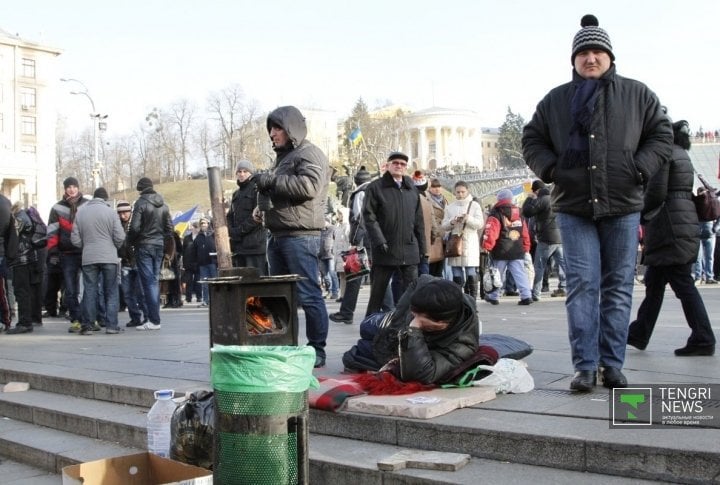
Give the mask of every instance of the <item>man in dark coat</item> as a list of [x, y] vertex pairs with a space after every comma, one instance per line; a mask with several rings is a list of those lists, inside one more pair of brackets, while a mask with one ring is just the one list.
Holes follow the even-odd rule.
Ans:
[[534, 256], [534, 267], [535, 277], [532, 286], [532, 301], [539, 301], [541, 293], [546, 266], [552, 257], [558, 266], [559, 280], [558, 290], [553, 291], [552, 296], [566, 296], [565, 288], [566, 284], [564, 256], [560, 234], [555, 218], [555, 214], [552, 210], [550, 192], [541, 180], [535, 180], [532, 184], [532, 193], [527, 196], [522, 208], [522, 214], [526, 219], [534, 218], [535, 235], [537, 239], [537, 243]]
[[6, 280], [8, 265], [8, 256], [16, 256], [7, 254], [9, 244], [11, 237], [17, 238], [15, 226], [11, 211], [11, 202], [4, 195], [0, 194], [0, 322], [6, 330], [11, 324], [11, 315], [9, 303], [7, 297], [7, 280]]
[[588, 392], [595, 386], [599, 365], [603, 384], [607, 388], [627, 387], [627, 381], [621, 370], [624, 364], [628, 325], [631, 311], [643, 186], [672, 153], [672, 129], [657, 97], [642, 83], [619, 76], [616, 72], [610, 37], [593, 15], [585, 15], [581, 21], [582, 27], [573, 40], [571, 62], [574, 68], [572, 81], [551, 90], [539, 104], [531, 121], [524, 127], [522, 141], [524, 157], [529, 167], [546, 183], [554, 182], [553, 204], [561, 234], [565, 258], [568, 290], [566, 304], [572, 360], [575, 374], [570, 384], [571, 390]]
[[256, 220], [264, 222], [271, 235], [268, 241], [267, 256], [271, 275], [296, 274], [304, 278], [297, 282], [298, 297], [305, 313], [307, 343], [316, 350], [315, 367], [324, 367], [326, 355], [325, 350], [328, 331], [328, 315], [318, 278], [319, 272], [318, 254], [320, 247], [320, 232], [325, 224], [326, 201], [330, 177], [329, 163], [325, 154], [307, 139], [307, 125], [301, 112], [295, 106], [282, 106], [270, 113], [267, 120], [267, 129], [277, 157], [271, 173], [257, 175], [258, 203], [255, 213]]
[[627, 343], [643, 351], [648, 344], [660, 311], [664, 296], [666, 284], [670, 284], [676, 296], [680, 299], [686, 320], [691, 330], [686, 346], [675, 350], [676, 356], [708, 356], [714, 354], [716, 340], [704, 304], [691, 275], [691, 269], [697, 257], [699, 245], [698, 218], [692, 197], [693, 193], [694, 169], [688, 154], [690, 144], [688, 123], [683, 120], [673, 124], [675, 142], [671, 161], [667, 163], [650, 179], [644, 199], [643, 220], [644, 227], [643, 264], [647, 267], [644, 277], [646, 296], [638, 310], [637, 319], [630, 324]]
[[417, 279], [420, 257], [427, 254], [426, 247], [423, 214], [418, 192], [409, 176], [405, 175], [409, 158], [405, 153], [393, 152], [388, 157], [387, 170], [381, 178], [370, 183], [366, 189], [363, 216], [367, 239], [372, 253], [371, 288], [366, 316], [380, 311], [387, 286], [394, 272], [398, 269], [403, 280], [402, 292]]
[[257, 204], [257, 188], [253, 175], [255, 171], [254, 165], [249, 160], [240, 160], [236, 167], [236, 180], [238, 188], [233, 194], [230, 209], [227, 215], [227, 223], [232, 253], [233, 267], [253, 267], [258, 269], [260, 275], [267, 275], [266, 251], [267, 239], [267, 232], [263, 225], [253, 218], [253, 212]]
[[134, 205], [129, 230], [127, 234], [128, 243], [133, 246], [138, 272], [143, 289], [143, 293], [149, 321], [135, 328], [139, 330], [157, 330], [161, 329], [160, 316], [160, 299], [159, 276], [161, 266], [164, 256], [165, 241], [172, 239], [173, 227], [168, 206], [165, 203], [163, 197], [154, 190], [153, 183], [148, 177], [141, 177], [136, 186], [140, 196]]

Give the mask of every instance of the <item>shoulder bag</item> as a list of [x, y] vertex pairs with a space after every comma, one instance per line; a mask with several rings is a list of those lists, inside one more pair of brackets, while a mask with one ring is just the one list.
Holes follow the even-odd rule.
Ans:
[[[445, 257], [458, 257], [462, 256], [463, 252], [463, 235], [466, 224], [466, 220], [463, 224], [459, 234], [451, 233], [445, 245]], [[466, 215], [469, 214], [470, 209], [473, 202], [471, 199], [466, 212]]]

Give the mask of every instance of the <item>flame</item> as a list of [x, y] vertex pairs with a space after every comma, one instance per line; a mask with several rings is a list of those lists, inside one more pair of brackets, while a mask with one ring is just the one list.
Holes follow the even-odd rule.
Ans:
[[246, 322], [249, 332], [255, 334], [271, 333], [275, 327], [275, 324], [273, 316], [263, 303], [259, 297], [248, 297], [246, 301]]

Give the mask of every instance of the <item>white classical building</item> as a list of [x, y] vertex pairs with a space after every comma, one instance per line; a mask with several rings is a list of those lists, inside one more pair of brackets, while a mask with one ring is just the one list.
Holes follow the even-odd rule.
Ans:
[[373, 112], [373, 116], [383, 117], [399, 111], [403, 111], [402, 126], [396, 136], [396, 146], [409, 155], [414, 167], [429, 170], [434, 170], [445, 167], [462, 166], [467, 169], [480, 171], [493, 170], [497, 167], [497, 150], [498, 128], [482, 128], [479, 113], [470, 110], [435, 107], [414, 111], [397, 105]]
[[0, 29], [0, 192], [13, 202], [22, 201], [26, 206], [35, 205], [43, 217], [47, 218], [51, 207], [57, 199], [55, 137], [57, 113], [53, 94], [58, 78], [55, 67], [55, 59], [62, 52], [58, 49], [25, 40]]

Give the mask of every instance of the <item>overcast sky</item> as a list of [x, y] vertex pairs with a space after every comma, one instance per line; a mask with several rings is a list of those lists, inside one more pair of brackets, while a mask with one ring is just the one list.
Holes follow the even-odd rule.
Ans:
[[[138, 126], [153, 107], [161, 107], [182, 96], [204, 103], [209, 92], [237, 83], [266, 110], [285, 104], [333, 110], [346, 117], [360, 96], [372, 107], [387, 100], [420, 109], [435, 106], [472, 109], [480, 113], [484, 126], [500, 126], [508, 106], [528, 120], [540, 98], [551, 88], [571, 78], [571, 43], [583, 14], [594, 13], [611, 37], [619, 74], [644, 81], [669, 108], [674, 119], [687, 118], [693, 129], [720, 129], [719, 75], [720, 3], [716, 0], [675, 1], [665, 0], [548, 1], [424, 0], [271, 0], [156, 0], [104, 2], [99, 0], [25, 0], [3, 8], [0, 29], [64, 50], [58, 60], [60, 77], [78, 78], [86, 84], [99, 112], [109, 114], [109, 135], [126, 133]], [[87, 123], [88, 103], [61, 86], [60, 108], [67, 117]]]

